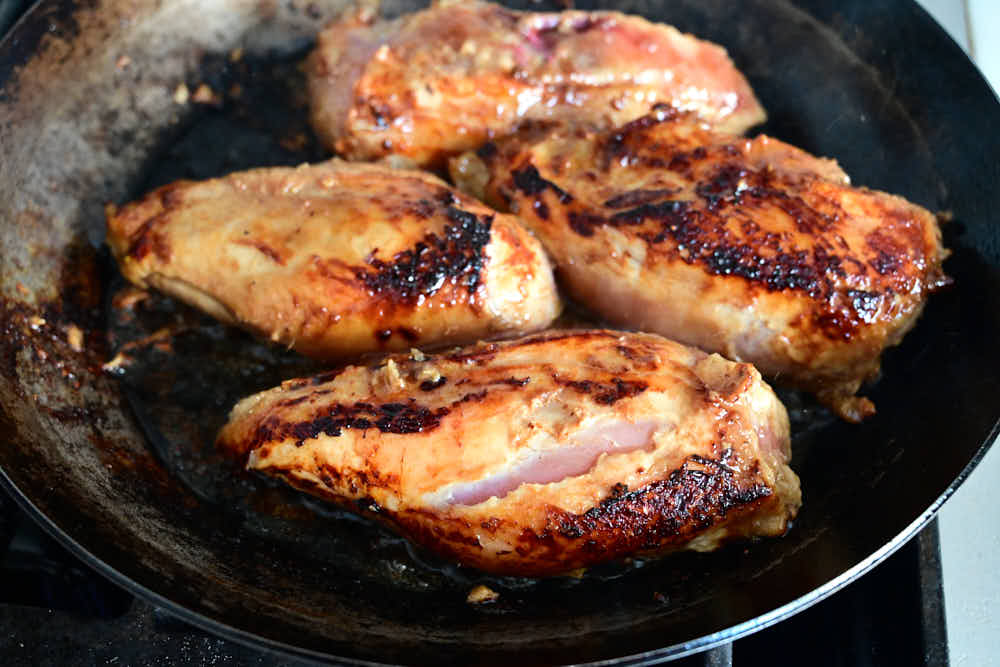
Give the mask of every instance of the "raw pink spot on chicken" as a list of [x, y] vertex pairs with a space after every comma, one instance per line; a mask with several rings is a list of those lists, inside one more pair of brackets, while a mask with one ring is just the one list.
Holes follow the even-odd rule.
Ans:
[[[516, 340], [488, 342], [435, 355], [392, 355], [396, 383], [383, 382], [387, 365], [347, 367], [335, 375], [292, 382], [240, 401], [219, 436], [221, 450], [242, 457], [252, 451], [248, 468], [286, 481], [299, 489], [380, 519], [417, 544], [449, 560], [492, 573], [534, 577], [560, 574], [641, 553], [654, 554], [688, 548], [705, 551], [731, 539], [784, 534], [802, 501], [798, 478], [788, 467], [789, 424], [786, 411], [755, 369], [648, 334], [601, 330], [554, 330]], [[430, 392], [417, 388], [430, 371], [448, 379]], [[317, 429], [316, 437], [299, 439]]]
[[527, 457], [515, 462], [505, 471], [474, 482], [455, 485], [449, 494], [446, 504], [475, 505], [495, 496], [501, 498], [524, 484], [550, 484], [587, 473], [594, 467], [602, 454], [612, 455], [653, 447], [652, 435], [663, 424], [649, 420], [636, 423], [616, 422], [594, 426], [579, 433], [566, 444], [555, 448], [533, 452]]

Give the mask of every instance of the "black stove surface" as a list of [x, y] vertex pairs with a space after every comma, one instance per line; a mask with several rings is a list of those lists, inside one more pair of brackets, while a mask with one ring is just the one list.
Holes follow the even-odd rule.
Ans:
[[[89, 568], [42, 531], [12, 500], [0, 491], [0, 654], [3, 664], [12, 667], [20, 665], [300, 665], [304, 663], [211, 636], [143, 600], [137, 599]], [[722, 647], [673, 662], [679, 667], [712, 666], [763, 666], [858, 667], [892, 665], [939, 667], [948, 663], [936, 521], [879, 566], [838, 593], [783, 622]]]

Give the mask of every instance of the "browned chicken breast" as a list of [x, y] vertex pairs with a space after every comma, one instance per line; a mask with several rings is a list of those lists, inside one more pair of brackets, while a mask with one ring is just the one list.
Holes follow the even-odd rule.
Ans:
[[549, 250], [563, 284], [575, 299], [614, 324], [661, 334], [735, 360], [751, 362], [776, 381], [813, 392], [841, 416], [855, 422], [875, 411], [870, 401], [854, 396], [862, 382], [877, 375], [882, 349], [898, 343], [920, 314], [928, 294], [946, 282], [941, 266], [945, 254], [935, 216], [897, 196], [850, 186], [848, 176], [831, 160], [820, 159], [767, 136], [747, 139], [705, 128], [686, 114], [664, 108], [612, 131], [594, 131], [583, 126], [537, 126], [452, 162], [454, 178], [495, 205], [515, 212], [536, 232]]
[[292, 381], [239, 402], [219, 436], [220, 448], [248, 459], [248, 468], [284, 479], [294, 487], [383, 520], [431, 552], [489, 572], [530, 576], [556, 574], [636, 554], [651, 554], [678, 549], [711, 550], [725, 539], [781, 535], [800, 505], [799, 481], [789, 467], [789, 425], [785, 409], [751, 364], [739, 364], [652, 335], [587, 330], [552, 331], [519, 340], [477, 346], [437, 356], [394, 356], [375, 367], [350, 367], [336, 374]]
[[358, 12], [327, 27], [309, 61], [309, 87], [313, 127], [328, 146], [346, 158], [364, 160], [395, 154], [421, 166], [440, 166], [448, 155], [474, 148], [495, 135], [509, 133], [520, 120], [567, 116], [605, 124], [621, 124], [647, 113], [655, 102], [664, 102], [700, 113], [704, 118], [733, 132], [742, 132], [766, 117], [748, 84], [721, 47], [637, 17], [609, 11], [545, 13], [517, 12], [486, 2], [439, 2], [424, 10], [390, 21], [378, 20], [372, 12]]
[[368, 351], [470, 342], [495, 335], [538, 330], [549, 324], [561, 309], [548, 261], [539, 243], [514, 218], [494, 212], [430, 175], [378, 166], [332, 161], [312, 166], [252, 170], [202, 182], [179, 182], [160, 188], [108, 215], [108, 240], [126, 278], [141, 286], [157, 288], [210, 314], [313, 357], [336, 360]]

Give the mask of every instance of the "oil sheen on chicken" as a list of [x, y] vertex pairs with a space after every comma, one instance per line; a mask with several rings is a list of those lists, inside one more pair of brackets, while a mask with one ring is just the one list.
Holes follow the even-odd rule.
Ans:
[[742, 132], [766, 117], [744, 76], [736, 69], [723, 48], [641, 18], [610, 11], [545, 13], [517, 12], [486, 2], [437, 2], [427, 9], [389, 21], [377, 19], [372, 11], [358, 11], [322, 31], [309, 63], [309, 87], [313, 127], [329, 147], [349, 159], [367, 160], [394, 154], [420, 166], [440, 166], [447, 155], [478, 147], [484, 140], [510, 132], [521, 120], [567, 116], [602, 124], [622, 124], [645, 114], [658, 101], [694, 111], [732, 132]]
[[247, 468], [280, 478], [304, 491], [382, 520], [422, 546], [448, 559], [490, 572], [530, 576], [553, 575], [636, 554], [656, 554], [678, 549], [711, 550], [727, 539], [782, 535], [800, 505], [799, 480], [789, 467], [789, 426], [786, 411], [752, 365], [735, 363], [653, 335], [597, 330], [553, 331], [513, 341], [488, 343], [435, 356], [393, 356], [374, 367], [353, 366], [324, 376], [290, 381], [237, 403], [217, 441], [222, 450], [248, 459]]
[[259, 169], [201, 182], [179, 182], [159, 188], [138, 201], [108, 212], [108, 239], [125, 277], [140, 286], [157, 288], [220, 319], [319, 359], [340, 359], [370, 351], [470, 342], [497, 335], [531, 332], [546, 327], [561, 309], [549, 263], [538, 241], [512, 217], [496, 213], [427, 174], [334, 160], [309, 167]]
[[754, 363], [767, 378], [813, 392], [843, 418], [856, 422], [875, 411], [871, 402], [855, 395], [863, 382], [877, 375], [883, 348], [897, 344], [916, 321], [929, 293], [947, 282], [941, 267], [945, 255], [936, 216], [898, 196], [850, 186], [848, 177], [833, 160], [821, 159], [767, 136], [748, 139], [708, 129], [686, 114], [663, 108], [613, 131], [594, 131], [582, 126], [541, 124], [452, 161], [453, 176], [462, 187], [498, 207], [513, 211], [538, 234], [551, 254], [562, 284], [576, 300], [615, 325], [650, 331], [738, 360]]

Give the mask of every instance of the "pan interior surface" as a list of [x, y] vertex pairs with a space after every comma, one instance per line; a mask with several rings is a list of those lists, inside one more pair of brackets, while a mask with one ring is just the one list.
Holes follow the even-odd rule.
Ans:
[[[155, 295], [129, 310], [120, 308], [123, 283], [103, 244], [103, 207], [179, 178], [205, 178], [244, 168], [324, 159], [307, 126], [299, 65], [315, 31], [348, 3], [136, 2], [42, 2], [0, 46], [0, 135], [5, 155], [0, 174], [0, 307], [3, 311], [0, 349], [0, 463], [6, 483], [63, 539], [137, 590], [209, 629], [301, 655], [379, 662], [586, 662], [649, 653], [651, 658], [678, 655], [816, 599], [911, 534], [981, 451], [997, 421], [1000, 357], [1000, 231], [991, 216], [999, 207], [995, 98], [961, 52], [915, 5], [893, 2], [674, 1], [617, 3], [614, 8], [660, 20], [726, 46], [770, 113], [764, 132], [840, 162], [856, 184], [894, 192], [954, 217], [944, 230], [954, 288], [933, 298], [915, 330], [884, 358], [883, 377], [868, 391], [880, 413], [860, 426], [847, 425], [798, 395], [784, 394], [793, 415], [793, 467], [803, 480], [804, 509], [786, 538], [597, 569], [580, 578], [533, 580], [493, 577], [430, 560], [393, 534], [286, 489], [242, 474], [215, 454], [211, 440], [237, 398], [317, 368], [316, 364], [268, 346]], [[145, 339], [132, 348], [137, 362], [116, 376], [101, 369], [125, 343]], [[465, 596], [480, 583], [501, 594], [494, 604], [469, 606]], [[211, 94], [198, 103], [178, 92], [204, 85]], [[385, 2], [389, 15], [413, 8], [406, 2]]]

